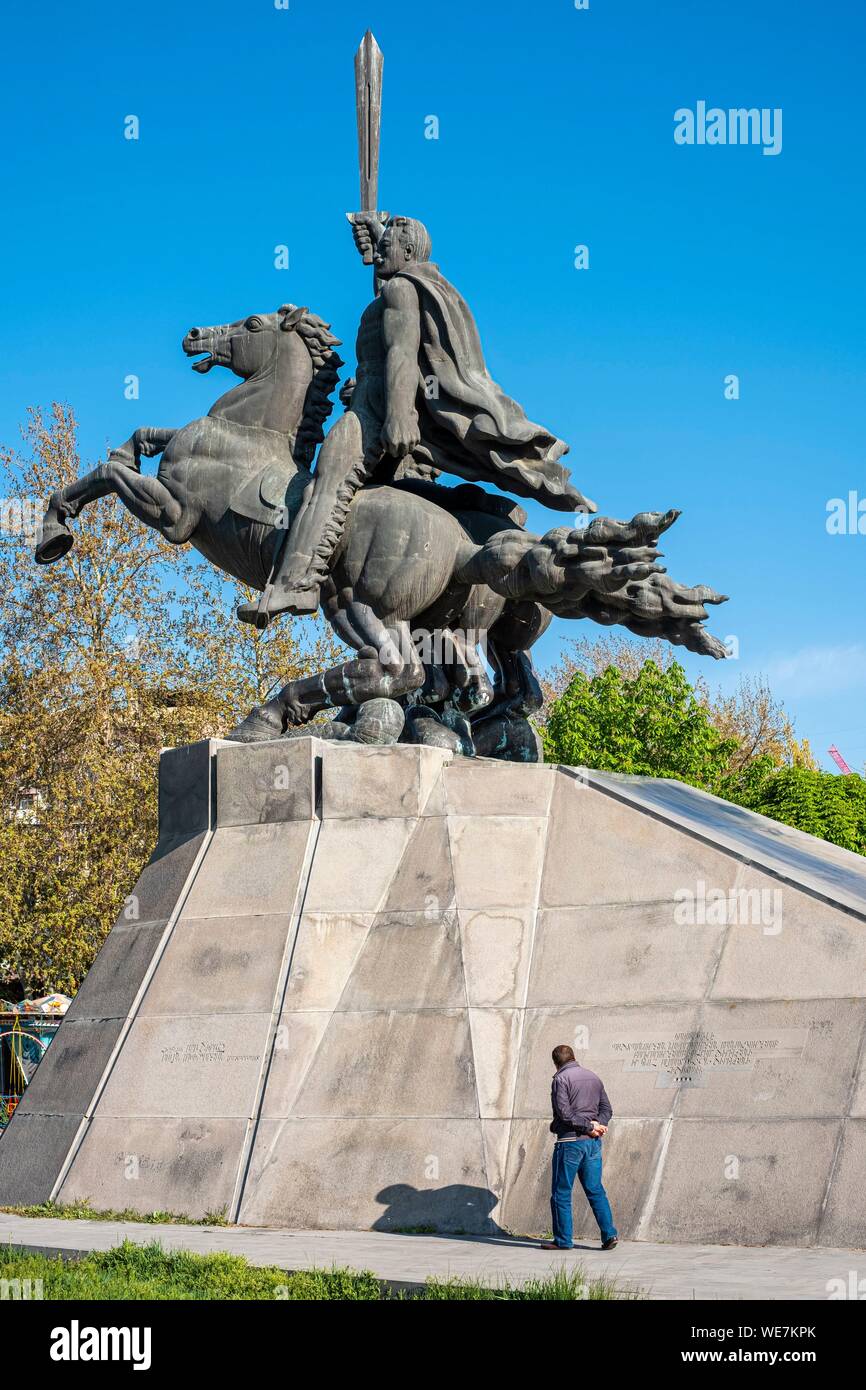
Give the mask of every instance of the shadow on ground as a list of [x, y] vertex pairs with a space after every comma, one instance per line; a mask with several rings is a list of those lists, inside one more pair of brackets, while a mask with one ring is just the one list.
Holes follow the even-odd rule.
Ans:
[[455, 1184], [436, 1189], [417, 1190], [409, 1184], [393, 1184], [381, 1190], [375, 1199], [387, 1208], [373, 1225], [372, 1230], [394, 1233], [418, 1233], [507, 1237], [509, 1233], [499, 1226], [490, 1215], [499, 1200], [490, 1190], [475, 1186]]

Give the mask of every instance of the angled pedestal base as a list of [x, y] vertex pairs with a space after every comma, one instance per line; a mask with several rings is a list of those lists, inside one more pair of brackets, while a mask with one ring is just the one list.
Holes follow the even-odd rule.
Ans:
[[[218, 1212], [252, 1225], [540, 1232], [548, 1228], [550, 1051], [564, 1041], [604, 1080], [616, 1111], [605, 1145], [605, 1179], [621, 1234], [657, 1241], [866, 1245], [866, 1074], [862, 1058], [866, 1015], [866, 864], [856, 857], [673, 782], [624, 779], [561, 768], [456, 760], [432, 747], [371, 748], [305, 739], [244, 746], [210, 741], [162, 756], [160, 842], [0, 1143], [0, 1204], [86, 1198], [103, 1209], [167, 1210], [197, 1218]], [[576, 1231], [595, 1237], [591, 1214], [577, 1193]]]

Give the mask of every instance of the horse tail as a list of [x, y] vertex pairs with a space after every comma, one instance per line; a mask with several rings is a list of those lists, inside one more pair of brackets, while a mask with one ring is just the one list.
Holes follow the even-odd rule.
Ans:
[[620, 624], [642, 636], [659, 637], [689, 650], [721, 659], [728, 654], [723, 644], [702, 627], [708, 616], [705, 605], [725, 602], [725, 597], [704, 584], [690, 588], [675, 582], [658, 563], [658, 537], [674, 523], [680, 513], [674, 511], [637, 514], [630, 522], [599, 517], [584, 529], [555, 528], [539, 539], [515, 530], [498, 533], [472, 554], [457, 576], [472, 582], [484, 582], [497, 593], [511, 599], [535, 599], [556, 615], [572, 618], [586, 617], [604, 625]]

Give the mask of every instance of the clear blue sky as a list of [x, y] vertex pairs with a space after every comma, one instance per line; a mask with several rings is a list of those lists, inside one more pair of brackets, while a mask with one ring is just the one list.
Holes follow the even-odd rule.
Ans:
[[[865, 490], [864, 188], [866, 7], [852, 0], [731, 0], [720, 6], [689, 0], [594, 0], [581, 12], [568, 0], [416, 3], [292, 0], [286, 12], [268, 0], [65, 4], [49, 2], [6, 11], [0, 86], [5, 349], [0, 385], [0, 438], [12, 443], [27, 405], [63, 398], [78, 411], [83, 452], [93, 458], [141, 424], [178, 425], [206, 411], [224, 381], [192, 374], [179, 345], [184, 330], [295, 300], [328, 317], [350, 350], [369, 283], [342, 215], [358, 201], [351, 57], [368, 23], [385, 51], [381, 203], [424, 219], [432, 232], [435, 258], [473, 306], [494, 376], [536, 418], [570, 441], [573, 478], [610, 515], [678, 505], [685, 512], [664, 545], [670, 570], [684, 582], [707, 581], [733, 597], [712, 619], [715, 632], [738, 637], [740, 659], [703, 669], [729, 687], [743, 672], [766, 672], [820, 752], [834, 740], [855, 768], [866, 760], [866, 641], [863, 618], [866, 537], [826, 534], [827, 499]], [[676, 146], [673, 112], [697, 104], [783, 108], [783, 152], [770, 158], [755, 147]], [[552, 658], [566, 625], [555, 624], [540, 654]], [[590, 270], [573, 269], [573, 247], [589, 244]], [[123, 399], [127, 373], [141, 377], [140, 401]], [[290, 246], [290, 270], [273, 269], [275, 244]], [[140, 117], [140, 140], [122, 138], [126, 115]], [[727, 374], [740, 376], [740, 400], [724, 400]], [[440, 139], [424, 139], [425, 116], [439, 116]], [[558, 524], [560, 517], [533, 509], [533, 525]]]

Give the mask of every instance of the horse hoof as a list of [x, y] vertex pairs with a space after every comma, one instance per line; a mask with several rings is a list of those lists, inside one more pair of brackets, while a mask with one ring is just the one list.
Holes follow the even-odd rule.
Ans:
[[405, 725], [405, 715], [403, 709], [396, 701], [381, 698], [367, 701], [358, 707], [356, 719], [350, 733], [351, 741], [374, 746], [385, 746], [397, 743]]
[[491, 704], [494, 698], [494, 690], [486, 675], [470, 677], [465, 686], [456, 690], [453, 697], [454, 704], [460, 713], [469, 714], [485, 708]]
[[269, 713], [265, 713], [261, 706], [252, 710], [240, 724], [225, 736], [227, 740], [243, 743], [250, 743], [273, 740], [283, 736], [282, 721]]
[[58, 561], [65, 556], [74, 544], [73, 534], [62, 520], [47, 518], [43, 524], [41, 537], [35, 548], [35, 562], [44, 565]]

